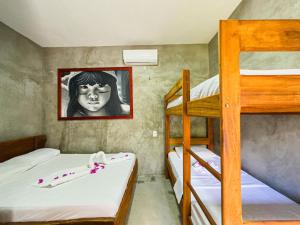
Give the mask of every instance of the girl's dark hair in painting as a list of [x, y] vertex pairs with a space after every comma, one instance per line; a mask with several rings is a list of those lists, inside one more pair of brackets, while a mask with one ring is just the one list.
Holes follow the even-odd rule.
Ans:
[[83, 116], [87, 116], [83, 109], [83, 107], [79, 104], [78, 99], [79, 95], [79, 91], [78, 87], [81, 85], [91, 85], [100, 84], [104, 85], [108, 84], [111, 88], [111, 95], [109, 100], [105, 106], [104, 106], [109, 115], [122, 115], [122, 110], [121, 105], [122, 103], [118, 95], [117, 85], [117, 81], [116, 77], [102, 71], [91, 71], [93, 72], [85, 71], [87, 72], [82, 72], [73, 77], [70, 81], [69, 86], [69, 102], [67, 110], [67, 116], [70, 117], [74, 116], [75, 113], [78, 113]]

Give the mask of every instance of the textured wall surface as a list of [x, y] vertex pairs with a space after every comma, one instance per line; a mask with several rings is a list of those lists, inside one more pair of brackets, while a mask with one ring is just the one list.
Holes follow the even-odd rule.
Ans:
[[40, 134], [43, 132], [44, 123], [43, 100], [44, 102], [42, 85], [43, 83], [44, 72], [43, 65], [43, 53], [42, 48], [0, 22], [0, 75], [1, 79], [0, 84], [0, 140], [8, 140], [31, 135]]
[[[242, 136], [242, 153], [243, 167], [252, 174], [259, 178], [276, 189], [286, 194], [300, 203], [300, 156], [299, 152], [300, 140], [300, 115], [257, 115], [255, 116], [242, 116], [241, 124]], [[244, 0], [230, 17], [236, 19], [279, 19], [300, 18], [300, 0], [270, 0], [266, 1], [256, 0]], [[300, 68], [300, 53], [256, 53], [250, 54], [241, 54], [241, 68], [258, 69]], [[210, 75], [218, 73], [217, 42], [217, 36], [215, 36], [209, 44], [209, 57]]]
[[[71, 152], [90, 153], [100, 150], [104, 150], [108, 152], [127, 151], [131, 151], [136, 153], [139, 160], [139, 170], [140, 174], [158, 174], [163, 173], [164, 163], [164, 140], [163, 97], [169, 89], [179, 78], [182, 68], [188, 68], [191, 70], [192, 82], [195, 83], [206, 79], [208, 75], [208, 45], [172, 45], [168, 46], [152, 46], [151, 48], [157, 48], [159, 56], [159, 66], [141, 66], [133, 67], [133, 97], [134, 119], [130, 120], [101, 120], [79, 121], [57, 121], [57, 68], [68, 68], [118, 66], [124, 66], [122, 60], [122, 50], [130, 47], [103, 47], [81, 48], [48, 48], [45, 50], [46, 72], [45, 84], [46, 112], [46, 133], [48, 137], [48, 146], [57, 147], [61, 148], [63, 152]], [[193, 133], [203, 134], [204, 130], [204, 125], [199, 126], [194, 126]], [[152, 130], [157, 130], [159, 135], [156, 139], [152, 137]], [[180, 120], [175, 119], [173, 127], [181, 125]], [[174, 129], [173, 135], [181, 134]], [[149, 48], [141, 46], [137, 48]]]

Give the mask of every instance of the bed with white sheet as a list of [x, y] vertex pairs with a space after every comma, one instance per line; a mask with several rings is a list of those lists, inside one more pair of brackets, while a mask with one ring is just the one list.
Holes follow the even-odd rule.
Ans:
[[[212, 77], [199, 84], [190, 90], [190, 100], [200, 99], [203, 98], [219, 94], [219, 75], [216, 75]], [[239, 72], [243, 75], [266, 75], [264, 76], [271, 75], [291, 75], [300, 74], [300, 69], [284, 69], [280, 70], [242, 70]], [[182, 96], [168, 103], [167, 108], [171, 108], [179, 105], [182, 104]]]
[[[243, 218], [247, 220], [296, 220], [300, 219], [300, 205], [258, 180], [244, 171], [241, 171], [243, 208]], [[217, 224], [221, 224], [221, 191], [220, 182], [212, 175], [202, 167], [192, 158], [191, 177], [191, 183], [197, 193]], [[174, 186], [174, 191], [178, 202], [180, 202], [182, 197], [182, 176], [183, 174], [182, 147], [176, 147], [174, 152], [170, 152], [168, 159], [170, 162], [173, 172], [176, 177], [176, 182]], [[218, 171], [220, 171], [220, 157], [207, 149], [197, 146], [192, 146], [192, 151], [209, 163]], [[210, 224], [202, 210], [192, 195], [191, 218], [193, 225], [208, 225]]]
[[[89, 162], [90, 154], [49, 154], [46, 156], [42, 154], [40, 160], [36, 160], [32, 163], [28, 164], [28, 160], [21, 160], [17, 157], [0, 164], [0, 223], [17, 222], [31, 222], [60, 221], [62, 225], [65, 222], [69, 224], [79, 222], [82, 224], [88, 223], [102, 224], [125, 224], [125, 219], [118, 216], [122, 211], [127, 212], [132, 193], [134, 182], [136, 178], [137, 168], [135, 154], [131, 155], [130, 159], [106, 165], [100, 170], [94, 173], [90, 173], [65, 183], [52, 187], [38, 187], [36, 184], [44, 177], [57, 171], [65, 170], [67, 168], [76, 168], [85, 165]], [[7, 164], [10, 168], [9, 161], [14, 161], [15, 168], [9, 173], [1, 173], [1, 171], [6, 169], [3, 165]]]

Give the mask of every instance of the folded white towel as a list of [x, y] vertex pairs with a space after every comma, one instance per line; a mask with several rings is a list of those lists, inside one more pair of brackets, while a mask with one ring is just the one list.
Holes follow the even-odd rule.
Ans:
[[106, 165], [119, 162], [122, 161], [132, 159], [135, 157], [133, 153], [123, 153], [123, 152], [115, 154], [106, 155], [103, 151], [98, 151], [100, 152], [95, 153], [90, 156], [89, 163], [89, 167], [92, 168], [95, 164], [106, 164]]

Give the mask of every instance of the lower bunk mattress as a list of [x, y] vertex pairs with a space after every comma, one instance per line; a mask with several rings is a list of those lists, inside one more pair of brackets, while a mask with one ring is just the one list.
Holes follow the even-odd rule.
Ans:
[[[243, 220], [300, 220], [300, 206], [285, 196], [276, 191], [268, 186], [260, 186], [251, 185], [247, 186], [242, 186], [242, 202], [243, 206], [242, 208]], [[219, 187], [210, 188], [206, 187], [196, 187], [195, 189], [198, 195], [204, 204], [216, 223], [216, 224], [220, 225], [222, 224], [221, 209], [221, 188]], [[191, 208], [191, 218], [193, 225], [210, 225], [210, 224], [201, 208], [197, 203], [193, 200]]]
[[[242, 187], [243, 217], [244, 220], [300, 220], [300, 205], [283, 195], [273, 189], [244, 171], [241, 171]], [[221, 191], [220, 182], [212, 175], [202, 167], [200, 169], [199, 165], [195, 166], [197, 163], [193, 158], [191, 169], [191, 183], [199, 196], [218, 225], [221, 224]], [[182, 196], [182, 177], [183, 171], [182, 148], [176, 148], [176, 152], [170, 152], [168, 159], [171, 165], [172, 171], [176, 178], [176, 182], [174, 186], [174, 192], [179, 203]], [[207, 149], [196, 146], [193, 146], [192, 149], [197, 155], [201, 156], [204, 160], [212, 165], [216, 170], [220, 171], [220, 157]], [[205, 215], [193, 196], [192, 194], [191, 219], [194, 225], [208, 225], [210, 224]]]
[[40, 164], [29, 170], [0, 182], [0, 223], [10, 222], [47, 221], [68, 220], [82, 218], [115, 217], [127, 187], [128, 182], [134, 168], [136, 160], [135, 156], [131, 159], [106, 165], [104, 169], [96, 173], [87, 175], [63, 184], [50, 188], [42, 188], [34, 186], [35, 181], [42, 177], [46, 176], [57, 171], [80, 166], [86, 164], [89, 160], [90, 155], [86, 154], [61, 154]]

